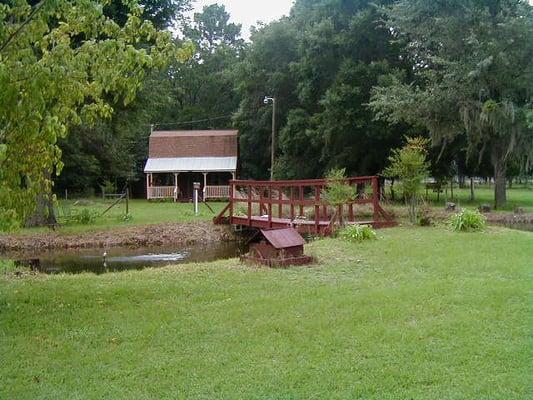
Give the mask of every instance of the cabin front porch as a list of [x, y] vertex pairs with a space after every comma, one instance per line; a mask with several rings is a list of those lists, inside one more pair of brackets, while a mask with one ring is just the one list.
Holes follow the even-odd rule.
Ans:
[[235, 178], [235, 172], [216, 172], [205, 171], [201, 172], [172, 172], [146, 173], [147, 199], [172, 199], [175, 201], [191, 201], [193, 197], [193, 182], [200, 182], [201, 186], [200, 194], [203, 200], [214, 199], [228, 199], [230, 192], [229, 181]]

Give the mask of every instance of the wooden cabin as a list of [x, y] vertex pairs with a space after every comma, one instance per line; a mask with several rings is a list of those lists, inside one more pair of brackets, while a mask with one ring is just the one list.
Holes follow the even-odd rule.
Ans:
[[149, 156], [144, 171], [146, 175], [147, 199], [174, 199], [174, 201], [190, 201], [193, 196], [193, 183], [198, 181], [201, 185], [201, 193], [204, 199], [227, 199], [229, 195], [229, 181], [236, 178], [238, 151], [238, 130], [197, 130], [195, 131], [153, 131], [150, 136], [149, 143]]

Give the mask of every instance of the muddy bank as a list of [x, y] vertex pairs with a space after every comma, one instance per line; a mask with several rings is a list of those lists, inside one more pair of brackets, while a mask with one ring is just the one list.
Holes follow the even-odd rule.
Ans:
[[235, 240], [235, 238], [228, 226], [222, 225], [215, 225], [210, 222], [203, 221], [192, 223], [171, 223], [141, 226], [122, 227], [107, 230], [74, 234], [64, 234], [56, 232], [25, 234], [0, 235], [0, 253], [36, 251], [34, 252], [56, 249], [108, 248], [113, 247], [126, 247], [135, 248], [149, 246], [180, 245], [188, 245], [198, 243], [206, 243]]

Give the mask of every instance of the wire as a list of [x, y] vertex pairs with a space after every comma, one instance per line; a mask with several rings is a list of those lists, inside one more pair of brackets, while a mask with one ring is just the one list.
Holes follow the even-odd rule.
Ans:
[[208, 122], [208, 121], [224, 119], [232, 117], [232, 113], [227, 115], [214, 117], [196, 120], [187, 121], [171, 123], [163, 123], [153, 124], [151, 125], [155, 127], [162, 126], [173, 126], [186, 125], [201, 122]]

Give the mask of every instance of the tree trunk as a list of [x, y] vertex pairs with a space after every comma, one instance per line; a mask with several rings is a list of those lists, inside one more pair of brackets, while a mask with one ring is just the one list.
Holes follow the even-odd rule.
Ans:
[[461, 189], [465, 188], [465, 182], [466, 178], [465, 175], [459, 174], [458, 179], [459, 184], [459, 188]]
[[391, 178], [391, 184], [390, 189], [391, 197], [391, 201], [394, 202], [395, 200], [394, 181], [395, 182], [394, 178]]
[[474, 202], [473, 201], [475, 200], [474, 183], [474, 178], [472, 177], [470, 177], [470, 201]]
[[408, 208], [409, 219], [412, 224], [416, 224], [417, 220], [417, 214], [416, 210], [417, 202], [417, 198], [416, 194], [412, 194], [405, 198], [405, 200]]
[[[41, 192], [37, 196], [36, 203], [37, 201], [36, 209], [32, 216], [26, 221], [25, 225], [28, 227], [35, 227], [46, 226], [54, 228], [57, 224], [57, 220], [55, 214], [53, 206], [53, 196], [48, 186], [44, 183], [43, 183]], [[50, 180], [52, 175], [46, 170], [44, 174], [45, 179]]]
[[494, 177], [494, 181], [495, 185], [494, 188], [495, 192], [495, 197], [494, 208], [499, 209], [506, 204], [506, 161], [501, 157], [493, 157]]
[[37, 204], [36, 209], [32, 216], [26, 221], [26, 227], [39, 227], [43, 226], [54, 227], [57, 225], [57, 221], [54, 210], [53, 206], [52, 195], [45, 193], [40, 193], [37, 198]]

